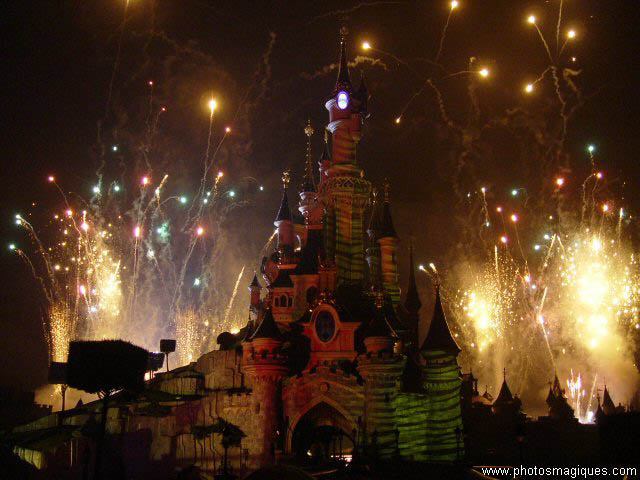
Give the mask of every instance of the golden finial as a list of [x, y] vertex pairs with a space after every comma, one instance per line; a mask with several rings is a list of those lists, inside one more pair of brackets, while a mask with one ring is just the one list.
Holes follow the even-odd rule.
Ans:
[[314, 131], [313, 127], [312, 129], [311, 120], [309, 116], [307, 124], [305, 127], [304, 131], [306, 135], [310, 139], [314, 132]]
[[373, 187], [372, 190], [372, 201], [373, 205], [376, 205], [377, 203], [378, 192], [377, 188]]
[[324, 131], [324, 141], [327, 145], [328, 143], [328, 138], [329, 132], [326, 128]]
[[286, 190], [290, 180], [290, 174], [289, 170], [285, 170], [282, 175], [283, 189], [285, 189]]
[[389, 202], [390, 192], [390, 184], [387, 178], [385, 178], [384, 181], [383, 185], [384, 187], [384, 200], [387, 204]]

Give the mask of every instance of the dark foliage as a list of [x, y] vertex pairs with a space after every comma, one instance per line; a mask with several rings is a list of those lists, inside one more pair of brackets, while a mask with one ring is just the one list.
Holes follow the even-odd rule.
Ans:
[[101, 341], [83, 341], [71, 342], [69, 352], [67, 374], [67, 378], [69, 386], [91, 393], [108, 392], [122, 389], [139, 390], [143, 388], [144, 382], [144, 375], [147, 367], [148, 353], [145, 349], [135, 346], [128, 342], [117, 340], [105, 340]]
[[175, 352], [176, 348], [176, 340], [172, 339], [161, 339], [160, 342], [160, 350], [161, 352], [166, 354]]
[[164, 364], [165, 358], [165, 354], [161, 352], [150, 352], [148, 357], [147, 368], [148, 371], [156, 371], [160, 369]]
[[220, 345], [220, 350], [229, 350], [233, 349], [237, 342], [237, 337], [229, 332], [224, 332], [217, 336], [217, 344]]

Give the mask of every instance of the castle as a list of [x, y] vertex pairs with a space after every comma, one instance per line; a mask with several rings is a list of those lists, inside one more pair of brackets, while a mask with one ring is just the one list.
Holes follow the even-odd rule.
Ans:
[[[371, 451], [382, 458], [397, 455], [414, 460], [453, 461], [462, 457], [460, 394], [461, 379], [456, 357], [460, 350], [450, 334], [437, 290], [434, 314], [424, 343], [418, 343], [419, 301], [412, 264], [405, 302], [401, 304], [396, 252], [399, 242], [393, 225], [387, 184], [380, 204], [355, 155], [367, 115], [368, 92], [363, 78], [357, 90], [351, 83], [343, 37], [336, 85], [325, 106], [329, 113], [324, 148], [319, 164], [319, 179], [316, 183], [309, 145], [304, 178], [299, 194], [299, 209], [304, 222], [294, 223], [287, 191], [288, 175], [283, 176], [284, 189], [276, 220], [278, 249], [262, 261], [261, 272], [267, 285], [264, 297], [257, 275], [250, 286], [250, 321], [235, 339], [223, 339], [223, 349], [243, 348], [240, 368], [256, 397], [250, 403], [259, 403], [258, 464], [274, 462], [273, 449], [304, 454], [320, 439], [322, 427], [331, 427], [340, 444]], [[365, 215], [373, 192], [371, 214]], [[309, 124], [305, 130], [309, 138], [313, 132]]]
[[[107, 429], [113, 442], [112, 448], [129, 468], [155, 473], [159, 479], [182, 466], [195, 464], [204, 472], [219, 471], [222, 460], [221, 439], [211, 427], [220, 418], [238, 427], [247, 436], [224, 452], [235, 469], [249, 470], [276, 463], [280, 457], [310, 459], [349, 458], [361, 455], [431, 462], [453, 462], [464, 457], [460, 393], [462, 379], [456, 357], [460, 351], [448, 328], [437, 285], [435, 307], [425, 341], [419, 342], [418, 328], [421, 303], [416, 287], [412, 256], [406, 293], [402, 302], [397, 261], [398, 238], [392, 220], [388, 184], [379, 200], [355, 156], [367, 115], [368, 92], [363, 78], [357, 90], [351, 83], [343, 37], [336, 86], [324, 106], [330, 115], [317, 179], [309, 140], [304, 179], [299, 192], [299, 216], [294, 214], [288, 189], [289, 175], [283, 175], [284, 190], [276, 217], [277, 249], [261, 261], [262, 284], [257, 274], [250, 285], [249, 321], [236, 335], [226, 332], [217, 337], [220, 349], [205, 354], [190, 365], [155, 375], [141, 395], [131, 400], [122, 394], [108, 411]], [[99, 411], [99, 402], [43, 418], [37, 428], [82, 429]], [[69, 450], [61, 457], [67, 468], [81, 468], [81, 437], [68, 434]], [[34, 463], [59, 461], [27, 449], [20, 454]], [[313, 132], [310, 124], [305, 131], [309, 139]]]

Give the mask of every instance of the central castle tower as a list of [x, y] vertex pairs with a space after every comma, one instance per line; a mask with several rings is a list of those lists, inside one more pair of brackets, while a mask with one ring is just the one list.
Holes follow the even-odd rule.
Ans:
[[368, 94], [363, 77], [358, 91], [354, 91], [351, 82], [346, 57], [346, 43], [343, 35], [341, 45], [338, 78], [332, 95], [325, 105], [329, 113], [329, 122], [326, 128], [331, 134], [332, 156], [321, 164], [318, 197], [324, 207], [325, 215], [325, 236], [327, 256], [331, 260], [335, 260], [338, 284], [362, 284], [364, 277], [364, 240], [363, 235], [364, 209], [368, 203], [371, 191], [371, 185], [364, 177], [364, 171], [358, 166], [356, 156], [356, 147], [361, 138], [362, 127], [367, 114], [367, 100]]

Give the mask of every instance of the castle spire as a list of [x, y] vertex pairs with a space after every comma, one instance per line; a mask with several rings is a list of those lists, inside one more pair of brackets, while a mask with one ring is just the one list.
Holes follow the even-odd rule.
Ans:
[[290, 175], [288, 171], [284, 171], [282, 176], [283, 188], [283, 195], [278, 213], [274, 223], [282, 221], [291, 221], [291, 212], [289, 206], [288, 198], [287, 193], [287, 187], [290, 179]]
[[603, 395], [602, 408], [605, 414], [608, 415], [615, 413], [615, 406], [605, 383], [604, 388]]
[[503, 382], [499, 393], [493, 405], [500, 406], [506, 404], [509, 402], [513, 401], [513, 396], [508, 386], [506, 379], [506, 367], [503, 371]]
[[257, 273], [254, 270], [254, 276], [252, 281], [250, 285], [250, 288], [256, 288], [260, 289], [262, 288], [259, 282], [257, 277]]
[[314, 130], [311, 124], [311, 119], [309, 118], [304, 130], [305, 134], [307, 137], [307, 149], [305, 165], [305, 171], [303, 181], [301, 188], [301, 192], [316, 192], [316, 189], [313, 172], [312, 158], [311, 145], [311, 138], [314, 132]]
[[436, 298], [433, 316], [427, 336], [421, 347], [421, 351], [442, 351], [456, 355], [461, 351], [454, 339], [447, 324], [446, 317], [442, 306], [440, 292], [440, 287], [437, 283], [436, 288]]
[[258, 280], [256, 271], [254, 272], [254, 276], [252, 281], [248, 288], [249, 288], [250, 298], [250, 306], [256, 309], [260, 301], [260, 296], [262, 288]]
[[280, 253], [280, 263], [288, 263], [293, 255], [294, 236], [292, 218], [287, 193], [287, 187], [290, 179], [288, 171], [285, 171], [282, 176], [283, 186], [283, 194], [280, 206], [274, 224], [277, 228], [278, 238], [277, 246]]
[[398, 240], [391, 216], [389, 200], [389, 183], [385, 178], [384, 191], [385, 196], [382, 210], [380, 232], [378, 241], [380, 245], [381, 255], [381, 273], [385, 293], [391, 298], [394, 308], [400, 303], [400, 289], [398, 281], [398, 272], [396, 254], [398, 244]]
[[554, 394], [552, 386], [552, 382], [549, 382], [549, 389], [548, 394], [546, 400], [547, 405], [550, 407], [555, 402], [556, 398]]
[[351, 92], [352, 88], [347, 62], [346, 49], [346, 36], [348, 33], [348, 29], [343, 26], [340, 31], [341, 38], [340, 53], [337, 81], [334, 92], [334, 96], [340, 91], [344, 91]]

